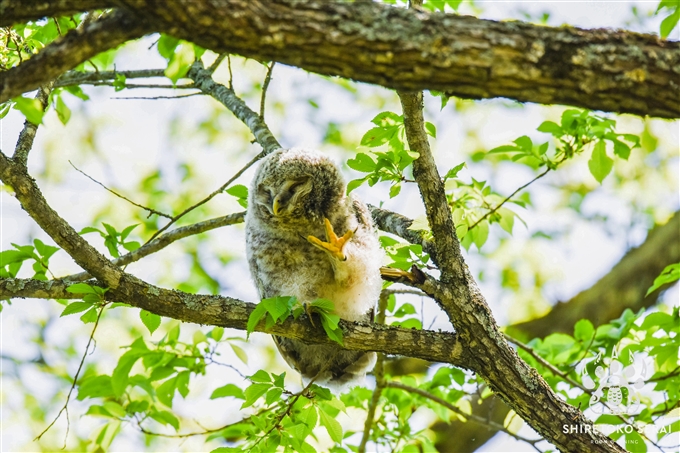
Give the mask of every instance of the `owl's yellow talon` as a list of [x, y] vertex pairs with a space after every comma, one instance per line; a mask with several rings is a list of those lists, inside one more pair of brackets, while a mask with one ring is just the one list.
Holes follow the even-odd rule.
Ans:
[[326, 242], [324, 242], [314, 236], [310, 235], [306, 238], [311, 244], [327, 252], [332, 256], [341, 261], [345, 261], [347, 257], [343, 252], [344, 245], [351, 239], [354, 234], [354, 231], [347, 231], [343, 236], [339, 237], [336, 235], [330, 222], [326, 217], [324, 222], [326, 237]]

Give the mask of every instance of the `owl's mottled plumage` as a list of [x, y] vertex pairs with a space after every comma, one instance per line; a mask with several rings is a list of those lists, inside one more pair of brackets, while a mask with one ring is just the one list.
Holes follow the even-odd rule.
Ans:
[[[368, 210], [363, 203], [345, 194], [345, 184], [337, 166], [319, 152], [301, 149], [279, 150], [266, 157], [259, 166], [250, 190], [246, 227], [247, 254], [251, 272], [262, 299], [277, 296], [296, 296], [299, 301], [308, 303], [322, 297], [334, 302], [336, 314], [348, 321], [371, 321], [381, 287], [380, 267], [382, 254]], [[328, 385], [341, 385], [360, 381], [375, 361], [375, 353], [344, 350], [336, 345], [307, 344], [301, 341], [274, 336], [278, 349], [288, 364], [308, 379], [313, 378], [327, 366], [315, 382]], [[328, 240], [324, 224], [326, 218], [338, 236], [346, 235], [348, 241], [340, 246], [340, 252], [330, 244], [324, 250], [317, 244]]]

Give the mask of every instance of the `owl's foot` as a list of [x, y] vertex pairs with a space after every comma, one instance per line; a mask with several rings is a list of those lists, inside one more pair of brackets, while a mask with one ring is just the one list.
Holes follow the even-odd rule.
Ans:
[[307, 236], [307, 240], [313, 245], [318, 248], [325, 251], [335, 258], [341, 261], [345, 261], [347, 258], [343, 251], [345, 244], [351, 239], [354, 234], [354, 231], [347, 231], [343, 236], [339, 237], [336, 235], [330, 222], [326, 217], [324, 222], [326, 237], [326, 242], [322, 241], [314, 236], [311, 235]]

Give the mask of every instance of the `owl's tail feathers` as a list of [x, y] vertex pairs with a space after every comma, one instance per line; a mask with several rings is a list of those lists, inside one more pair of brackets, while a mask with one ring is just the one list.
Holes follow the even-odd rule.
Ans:
[[366, 373], [374, 367], [376, 362], [377, 356], [375, 352], [368, 352], [363, 354], [355, 361], [343, 369], [341, 374], [333, 378], [330, 383], [343, 387], [350, 385], [362, 385], [365, 377]]

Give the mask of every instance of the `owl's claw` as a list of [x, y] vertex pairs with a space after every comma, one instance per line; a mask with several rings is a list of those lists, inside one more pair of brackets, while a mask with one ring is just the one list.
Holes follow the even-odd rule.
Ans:
[[307, 236], [307, 240], [313, 245], [325, 251], [335, 258], [341, 261], [345, 261], [347, 258], [343, 251], [345, 244], [351, 239], [354, 234], [354, 231], [347, 231], [343, 236], [339, 237], [336, 235], [330, 222], [327, 218], [324, 218], [324, 222], [326, 237], [326, 242], [324, 242], [312, 235]]

